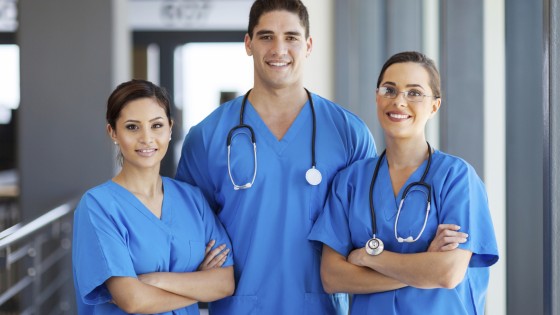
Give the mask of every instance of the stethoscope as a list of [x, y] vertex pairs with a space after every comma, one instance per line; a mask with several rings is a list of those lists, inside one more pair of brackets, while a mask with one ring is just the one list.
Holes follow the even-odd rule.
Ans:
[[[394, 236], [399, 243], [409, 243], [416, 242], [424, 232], [429, 214], [431, 197], [431, 185], [425, 182], [425, 179], [430, 169], [432, 158], [431, 146], [428, 142], [428, 161], [425, 169], [420, 181], [409, 184], [404, 191], [399, 204], [394, 226]], [[399, 236], [397, 230], [399, 218], [404, 201], [410, 189], [415, 186], [424, 186], [427, 190], [427, 203], [425, 219], [421, 230], [418, 235], [414, 238], [410, 236], [403, 238]], [[365, 247], [366, 251], [369, 255], [379, 255], [382, 251], [383, 253], [384, 245], [380, 238], [375, 237], [377, 233], [376, 228], [376, 219], [373, 198], [373, 190], [378, 174], [379, 169], [382, 161], [386, 153], [385, 149], [377, 162], [370, 185], [369, 198], [372, 226], [372, 238], [367, 242]]]
[[[240, 111], [240, 119], [239, 124], [230, 130], [227, 137], [228, 162], [228, 170], [229, 176], [234, 188], [234, 190], [247, 189], [253, 186], [256, 177], [257, 169], [256, 140], [255, 134], [252, 127], [244, 123], [244, 113], [247, 100], [251, 90], [249, 90], [245, 95], [243, 99]], [[244, 184], [238, 185], [233, 178], [231, 171], [230, 155], [231, 153], [231, 141], [235, 131], [240, 129], [246, 129], [249, 131], [251, 140], [253, 147], [254, 169], [252, 179], [248, 182]], [[316, 126], [316, 117], [314, 109], [314, 104], [310, 92], [305, 88], [312, 113], [312, 136], [311, 147], [312, 159], [311, 168], [307, 170], [305, 177], [308, 183], [313, 186], [320, 184], [322, 180], [322, 176], [320, 172], [316, 167], [315, 152]]]

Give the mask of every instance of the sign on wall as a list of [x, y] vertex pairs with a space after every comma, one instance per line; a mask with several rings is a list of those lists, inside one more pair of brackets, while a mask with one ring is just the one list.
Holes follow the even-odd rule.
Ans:
[[245, 30], [247, 27], [249, 11], [254, 0], [129, 0], [129, 19], [131, 29], [136, 30]]
[[16, 31], [18, 25], [17, 20], [17, 0], [0, 0], [0, 32], [12, 32]]

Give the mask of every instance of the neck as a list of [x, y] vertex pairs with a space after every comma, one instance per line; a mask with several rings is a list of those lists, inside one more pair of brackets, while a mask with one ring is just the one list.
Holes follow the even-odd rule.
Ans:
[[303, 86], [278, 89], [268, 89], [256, 86], [255, 85], [249, 96], [249, 100], [258, 113], [273, 113], [277, 114], [299, 112], [308, 100], [307, 94]]
[[386, 139], [386, 157], [391, 168], [399, 169], [406, 168], [415, 168], [422, 164], [428, 157], [428, 146], [425, 140], [417, 141], [394, 141]]
[[113, 181], [124, 187], [131, 192], [145, 196], [154, 196], [159, 193], [161, 193], [162, 185], [162, 180], [158, 170], [140, 170], [129, 167], [125, 163], [120, 173], [113, 178]]

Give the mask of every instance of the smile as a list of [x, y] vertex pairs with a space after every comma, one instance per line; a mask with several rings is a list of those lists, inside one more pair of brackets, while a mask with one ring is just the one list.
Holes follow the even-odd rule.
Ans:
[[391, 118], [396, 119], [407, 119], [411, 116], [404, 114], [398, 114], [394, 113], [390, 113], [387, 115]]
[[288, 65], [290, 63], [286, 62], [268, 62], [267, 64], [271, 66], [278, 67], [283, 67]]

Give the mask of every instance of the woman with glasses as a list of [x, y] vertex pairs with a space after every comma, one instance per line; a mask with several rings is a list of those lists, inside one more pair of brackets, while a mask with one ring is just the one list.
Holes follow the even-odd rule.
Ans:
[[[350, 314], [483, 314], [490, 266], [498, 260], [498, 251], [484, 184], [470, 165], [463, 160], [432, 148], [426, 140], [425, 125], [439, 110], [441, 103], [440, 78], [434, 62], [419, 52], [402, 52], [390, 57], [384, 65], [378, 78], [376, 99], [378, 119], [384, 131], [386, 150], [378, 157], [356, 162], [338, 174], [334, 179], [330, 195], [323, 212], [317, 220], [308, 239], [323, 242], [321, 277], [326, 292], [348, 292], [354, 295]], [[466, 242], [457, 242], [458, 230], [469, 235]]]
[[115, 177], [85, 193], [75, 211], [72, 259], [78, 314], [199, 314], [197, 301], [209, 302], [231, 295], [234, 290], [233, 260], [229, 250], [231, 245], [226, 232], [213, 213], [200, 190], [190, 185], [159, 175], [160, 164], [168, 149], [173, 123], [170, 114], [170, 100], [165, 90], [150, 82], [142, 80], [133, 80], [120, 84], [109, 97], [107, 105], [107, 131], [112, 141], [119, 149], [122, 168]]

